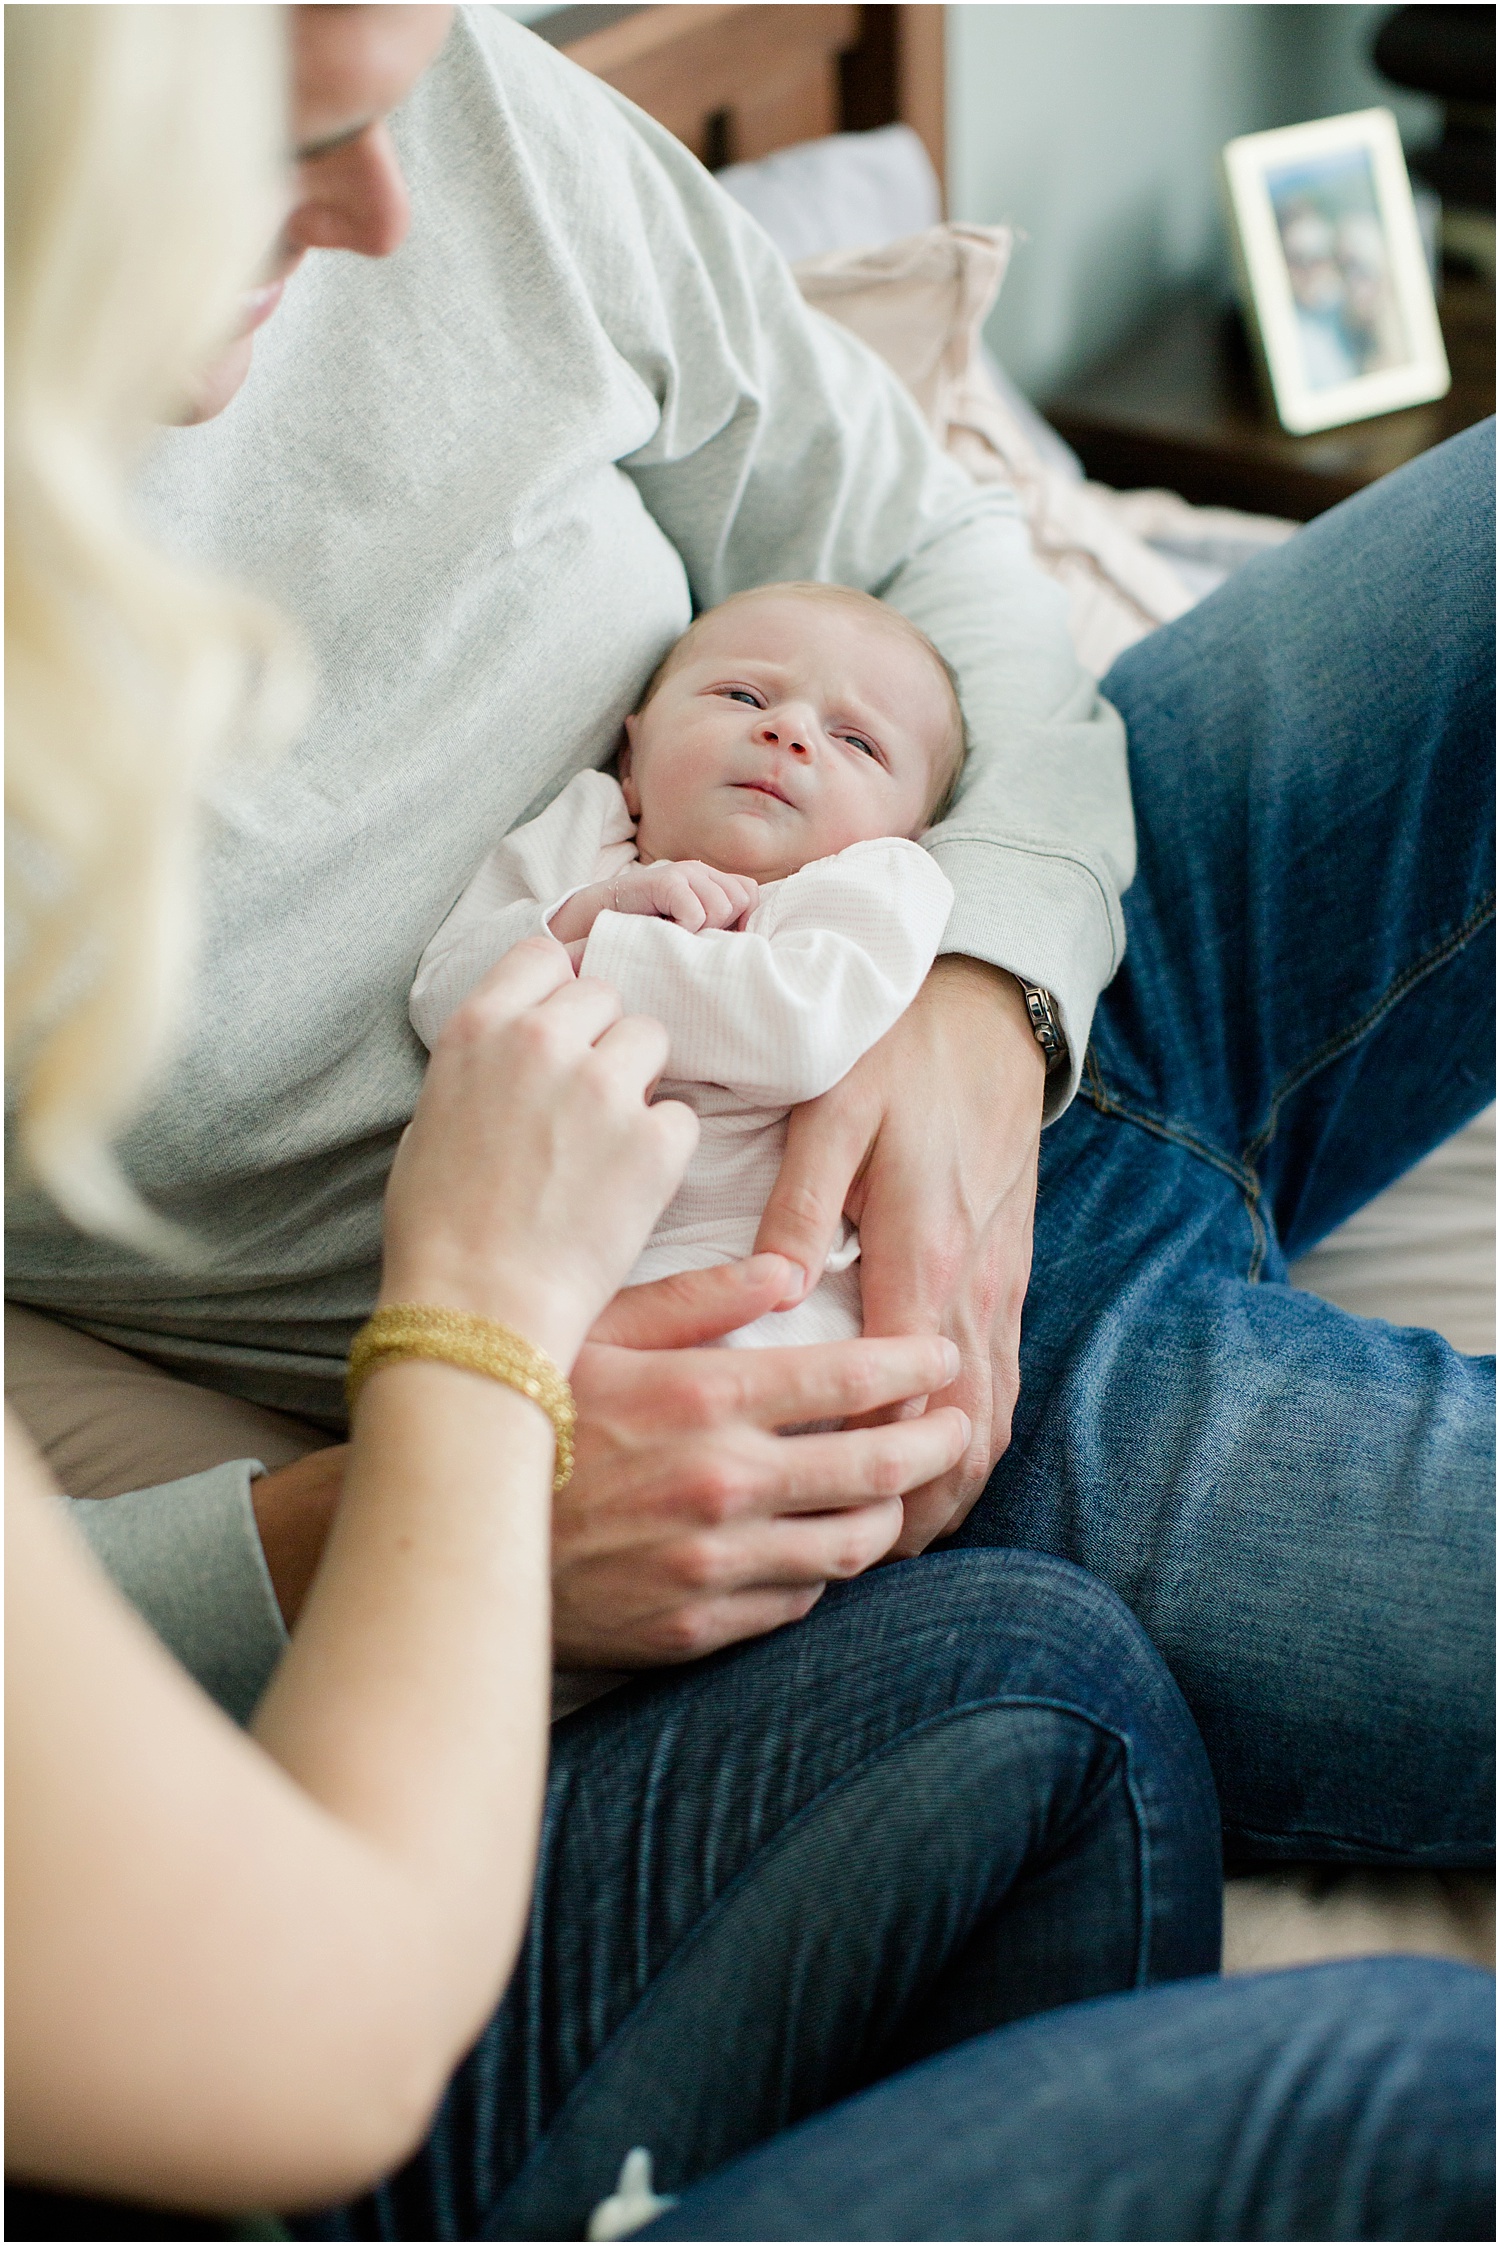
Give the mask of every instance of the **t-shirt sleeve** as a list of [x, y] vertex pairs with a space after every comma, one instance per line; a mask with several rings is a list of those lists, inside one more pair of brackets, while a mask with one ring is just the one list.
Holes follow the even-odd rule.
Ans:
[[595, 920], [582, 967], [618, 988], [627, 1010], [662, 1020], [671, 1040], [667, 1074], [675, 1079], [719, 1085], [746, 1099], [767, 1104], [796, 1104], [827, 1091], [904, 1012], [932, 964], [951, 907], [952, 889], [930, 857], [909, 841], [859, 844], [776, 884], [752, 915], [744, 931], [688, 931], [664, 919], [607, 912]]
[[259, 1540], [250, 1493], [252, 1479], [265, 1470], [259, 1460], [235, 1460], [178, 1480], [102, 1500], [65, 1500], [70, 1516], [106, 1572], [174, 1656], [236, 1722], [247, 1724], [280, 1658], [287, 1636]]
[[683, 560], [699, 610], [751, 584], [799, 578], [839, 580], [886, 598], [932, 637], [957, 674], [971, 746], [950, 814], [924, 841], [952, 883], [956, 902], [940, 948], [979, 956], [1049, 988], [1057, 999], [1074, 1064], [1048, 1087], [1049, 1117], [1072, 1097], [1097, 995], [1117, 969], [1125, 941], [1119, 900], [1134, 871], [1134, 837], [1122, 723], [1072, 654], [1061, 591], [1036, 568], [1014, 495], [977, 485], [940, 450], [898, 381], [861, 342], [805, 306], [778, 251], [670, 134], [604, 87], [573, 95], [597, 120], [588, 175], [552, 191], [567, 207], [566, 238], [606, 332], [657, 404], [652, 437], [621, 463]]

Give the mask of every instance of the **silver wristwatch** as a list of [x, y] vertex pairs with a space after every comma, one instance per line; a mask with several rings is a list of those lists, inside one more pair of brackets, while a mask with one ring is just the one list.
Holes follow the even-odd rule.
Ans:
[[1047, 1075], [1066, 1062], [1068, 1054], [1066, 1041], [1053, 998], [1049, 992], [1037, 985], [1022, 980], [1021, 985], [1033, 1033], [1045, 1056]]

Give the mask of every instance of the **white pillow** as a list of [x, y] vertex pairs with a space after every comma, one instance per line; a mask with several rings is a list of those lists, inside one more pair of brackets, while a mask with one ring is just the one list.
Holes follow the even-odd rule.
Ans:
[[869, 245], [934, 226], [942, 219], [939, 183], [923, 142], [909, 125], [896, 124], [865, 132], [833, 135], [782, 150], [757, 161], [727, 166], [715, 175], [719, 185], [750, 212], [789, 262]]

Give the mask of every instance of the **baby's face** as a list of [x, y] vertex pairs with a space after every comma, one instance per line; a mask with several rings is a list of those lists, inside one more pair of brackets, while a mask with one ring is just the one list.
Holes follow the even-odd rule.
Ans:
[[933, 659], [890, 629], [839, 606], [770, 593], [708, 619], [687, 653], [640, 714], [628, 720], [622, 782], [642, 860], [694, 859], [762, 881], [773, 881], [861, 840], [916, 834], [925, 822], [954, 721], [945, 682]]

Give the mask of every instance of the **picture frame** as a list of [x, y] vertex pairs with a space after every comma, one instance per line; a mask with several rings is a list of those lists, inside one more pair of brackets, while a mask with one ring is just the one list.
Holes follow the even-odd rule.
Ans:
[[1242, 304], [1278, 420], [1292, 434], [1308, 434], [1439, 398], [1452, 386], [1430, 276], [1396, 121], [1389, 109], [1376, 108], [1236, 138], [1222, 149], [1222, 176]]

